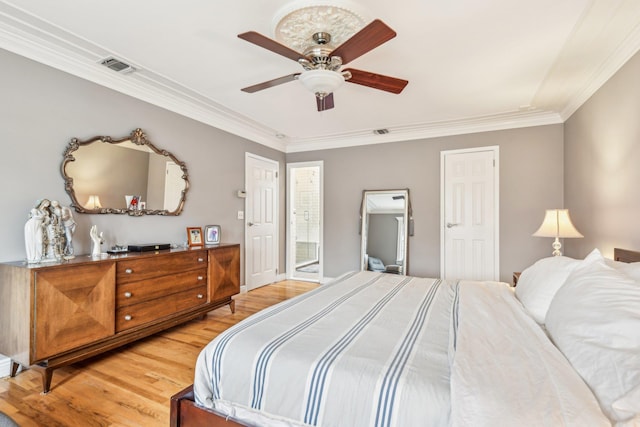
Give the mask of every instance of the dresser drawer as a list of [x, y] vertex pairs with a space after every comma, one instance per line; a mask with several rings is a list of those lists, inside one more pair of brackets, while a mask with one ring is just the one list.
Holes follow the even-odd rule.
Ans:
[[[207, 284], [207, 268], [200, 268], [202, 269], [188, 271], [144, 280], [117, 285], [116, 296], [116, 307], [118, 308], [165, 296], [195, 287], [200, 287]], [[205, 291], [205, 297], [208, 295]]]
[[196, 251], [192, 252], [176, 253], [163, 254], [135, 259], [118, 261], [116, 272], [116, 283], [122, 284], [173, 274], [195, 269], [206, 268], [208, 260], [207, 255], [207, 251]]
[[207, 303], [207, 284], [199, 287], [190, 289], [164, 297], [146, 301], [138, 304], [121, 307], [116, 310], [116, 332], [120, 332], [153, 321], [160, 320], [165, 317], [173, 315], [185, 310], [202, 305]]

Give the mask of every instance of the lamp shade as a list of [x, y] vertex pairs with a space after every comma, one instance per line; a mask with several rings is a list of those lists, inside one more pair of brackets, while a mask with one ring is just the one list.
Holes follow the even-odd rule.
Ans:
[[582, 238], [583, 236], [575, 227], [570, 218], [568, 209], [551, 209], [546, 211], [543, 222], [537, 231], [532, 235], [539, 237], [577, 238]]
[[87, 202], [86, 208], [89, 209], [97, 209], [102, 208], [100, 200], [98, 195], [90, 195]]

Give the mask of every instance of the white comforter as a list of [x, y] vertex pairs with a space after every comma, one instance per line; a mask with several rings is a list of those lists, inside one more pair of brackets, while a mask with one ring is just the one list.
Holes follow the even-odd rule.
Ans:
[[539, 425], [596, 426], [609, 424], [591, 393], [531, 318], [526, 314], [505, 284], [480, 282], [453, 282], [368, 272], [347, 274], [332, 283], [263, 311], [238, 324], [219, 336], [202, 351], [197, 361], [194, 388], [197, 403], [253, 425], [281, 425], [360, 426]]

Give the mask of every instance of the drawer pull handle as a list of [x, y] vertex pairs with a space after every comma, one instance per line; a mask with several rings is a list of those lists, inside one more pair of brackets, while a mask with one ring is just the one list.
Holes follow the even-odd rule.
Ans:
[[132, 320], [132, 316], [130, 315], [125, 315], [124, 318], [127, 322], [128, 321]]
[[203, 276], [198, 276], [198, 280], [203, 280]]
[[198, 258], [198, 262], [204, 262], [204, 259], [200, 257]]
[[130, 268], [127, 268], [125, 271], [126, 274], [132, 274], [133, 272], [134, 271]]
[[199, 299], [203, 299], [204, 297], [204, 295], [202, 294], [198, 294], [197, 297]]
[[125, 292], [124, 294], [125, 298], [130, 298], [132, 297], [132, 293], [130, 292]]

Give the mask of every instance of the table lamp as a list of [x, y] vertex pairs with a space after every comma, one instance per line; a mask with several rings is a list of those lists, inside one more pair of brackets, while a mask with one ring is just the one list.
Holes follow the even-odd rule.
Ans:
[[533, 235], [537, 237], [554, 237], [555, 239], [552, 245], [553, 249], [553, 256], [562, 256], [561, 245], [559, 238], [581, 238], [584, 236], [577, 231], [571, 220], [567, 209], [550, 209], [546, 211], [544, 219], [540, 227]]

